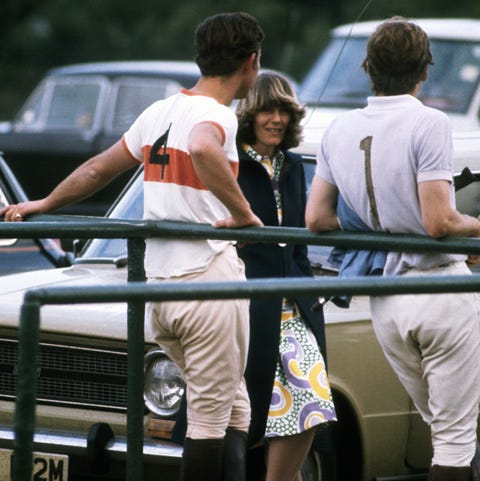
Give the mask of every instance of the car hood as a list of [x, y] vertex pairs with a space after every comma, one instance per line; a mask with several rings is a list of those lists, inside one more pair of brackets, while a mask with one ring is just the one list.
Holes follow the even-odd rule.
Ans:
[[[19, 323], [21, 306], [23, 302], [25, 292], [31, 289], [59, 286], [65, 287], [109, 285], [126, 282], [127, 269], [119, 269], [114, 266], [98, 265], [75, 265], [69, 268], [34, 271], [0, 277], [0, 328], [16, 328]], [[127, 308], [126, 303], [97, 303], [93, 304], [57, 305], [48, 305], [42, 306], [40, 315], [41, 325], [41, 330], [59, 333], [126, 339], [127, 335]]]
[[303, 155], [316, 156], [321, 139], [326, 128], [335, 117], [342, 113], [345, 113], [349, 109], [318, 107], [308, 107], [302, 123], [303, 131], [303, 140], [300, 146], [293, 150], [302, 154]]

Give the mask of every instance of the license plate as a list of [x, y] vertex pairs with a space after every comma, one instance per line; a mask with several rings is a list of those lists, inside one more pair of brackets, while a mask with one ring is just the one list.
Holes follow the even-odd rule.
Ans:
[[[32, 481], [68, 481], [68, 456], [55, 454], [35, 452], [33, 454], [33, 460]], [[13, 451], [6, 449], [0, 449], [0, 481], [11, 481], [11, 475]]]

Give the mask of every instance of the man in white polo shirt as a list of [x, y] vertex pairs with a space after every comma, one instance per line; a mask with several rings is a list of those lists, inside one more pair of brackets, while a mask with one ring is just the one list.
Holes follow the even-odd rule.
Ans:
[[[246, 13], [224, 13], [207, 18], [195, 31], [196, 61], [203, 75], [191, 90], [183, 89], [172, 97], [156, 102], [142, 113], [119, 142], [81, 166], [61, 183], [44, 199], [6, 207], [0, 211], [7, 221], [20, 221], [28, 215], [52, 211], [93, 194], [122, 172], [142, 163], [144, 167], [144, 218], [152, 220], [171, 220], [213, 224], [218, 227], [261, 226], [261, 222], [251, 209], [236, 180], [238, 161], [236, 145], [237, 118], [229, 106], [234, 99], [243, 98], [254, 83], [260, 67], [261, 44], [265, 34], [256, 19]], [[147, 307], [147, 320], [157, 341], [184, 372], [187, 388], [187, 429], [180, 480], [185, 481], [244, 481], [244, 452], [250, 420], [250, 405], [243, 376], [246, 363], [249, 335], [248, 300], [234, 300], [150, 303]], [[238, 259], [233, 242], [214, 240], [146, 239], [145, 270], [150, 283], [246, 280], [243, 263]], [[223, 456], [232, 456], [224, 463]]]
[[[316, 232], [341, 228], [342, 219], [337, 217], [337, 202], [340, 196], [357, 217], [372, 231], [429, 235], [433, 237], [453, 236], [480, 237], [480, 222], [474, 218], [460, 213], [455, 209], [451, 129], [447, 116], [440, 111], [424, 106], [416, 97], [432, 63], [427, 35], [415, 24], [398, 16], [381, 23], [369, 39], [364, 66], [376, 96], [368, 98], [368, 106], [352, 111], [335, 119], [325, 133], [317, 158], [317, 166], [307, 207], [306, 220], [309, 229]], [[472, 475], [470, 464], [475, 453], [477, 420], [480, 397], [480, 310], [479, 295], [472, 293], [377, 296], [371, 298], [373, 327], [386, 356], [425, 421], [431, 428], [433, 457], [428, 481], [468, 481]], [[383, 275], [437, 275], [470, 274], [465, 256], [451, 254], [388, 252]]]

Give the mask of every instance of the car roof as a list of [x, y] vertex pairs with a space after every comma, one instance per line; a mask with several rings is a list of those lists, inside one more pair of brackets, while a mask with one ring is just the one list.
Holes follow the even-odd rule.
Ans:
[[[153, 61], [114, 61], [81, 63], [68, 65], [52, 68], [47, 73], [47, 77], [58, 76], [85, 75], [103, 75], [115, 77], [120, 76], [154, 76], [180, 78], [189, 78], [195, 82], [200, 75], [200, 70], [198, 66], [194, 61], [168, 60]], [[283, 75], [290, 81], [297, 91], [299, 87], [297, 81], [288, 74], [279, 71]], [[260, 72], [278, 72], [274, 69], [262, 68]]]
[[[424, 19], [411, 19], [413, 22], [418, 24], [427, 34], [431, 38], [448, 39], [460, 41], [476, 41], [480, 40], [480, 20], [460, 18], [447, 18], [443, 19], [433, 18], [426, 18]], [[349, 36], [366, 36], [370, 35], [381, 21], [369, 21], [343, 25], [337, 27], [332, 31], [333, 35], [342, 37]]]
[[199, 77], [200, 71], [196, 63], [192, 61], [155, 61], [118, 61], [96, 62], [67, 65], [50, 69], [48, 73], [49, 76], [94, 74], [109, 75], [154, 75], [163, 74], [184, 75], [194, 77]]

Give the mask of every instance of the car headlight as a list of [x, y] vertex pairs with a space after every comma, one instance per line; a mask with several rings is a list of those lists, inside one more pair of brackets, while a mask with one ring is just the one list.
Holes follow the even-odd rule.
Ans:
[[181, 399], [185, 389], [185, 384], [182, 373], [178, 366], [171, 360], [166, 355], [162, 350], [152, 350], [145, 355], [144, 399], [146, 406], [154, 413], [158, 415], [167, 417], [172, 416], [177, 413], [179, 408]]

